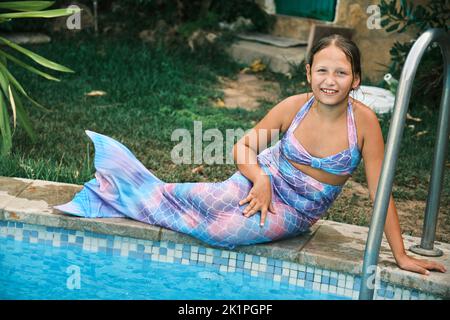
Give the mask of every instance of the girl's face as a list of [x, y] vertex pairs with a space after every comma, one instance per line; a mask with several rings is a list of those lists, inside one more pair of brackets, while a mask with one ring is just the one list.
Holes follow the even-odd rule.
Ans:
[[315, 54], [312, 66], [308, 65], [306, 66], [308, 82], [311, 83], [313, 93], [317, 100], [326, 105], [337, 105], [348, 98], [348, 94], [352, 88], [356, 88], [359, 84], [360, 80], [358, 76], [353, 77], [351, 64], [344, 52], [339, 48], [333, 45], [331, 45], [321, 50]]

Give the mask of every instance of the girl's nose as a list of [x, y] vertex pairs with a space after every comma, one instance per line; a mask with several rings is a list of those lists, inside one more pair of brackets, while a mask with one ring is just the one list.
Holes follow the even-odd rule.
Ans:
[[329, 78], [328, 76], [325, 80], [325, 84], [326, 86], [330, 86], [331, 87], [336, 85], [336, 83], [333, 77], [331, 75]]

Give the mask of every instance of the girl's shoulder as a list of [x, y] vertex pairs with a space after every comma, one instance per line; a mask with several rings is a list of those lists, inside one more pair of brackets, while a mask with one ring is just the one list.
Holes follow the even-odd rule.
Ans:
[[366, 129], [369, 130], [375, 126], [379, 126], [379, 121], [377, 116], [375, 112], [369, 107], [360, 101], [355, 99], [351, 98], [353, 108], [353, 112], [356, 125], [356, 127], [362, 130]]
[[283, 120], [282, 131], [284, 132], [291, 124], [296, 115], [312, 95], [312, 93], [303, 93], [290, 96], [284, 99], [280, 104], [283, 104]]

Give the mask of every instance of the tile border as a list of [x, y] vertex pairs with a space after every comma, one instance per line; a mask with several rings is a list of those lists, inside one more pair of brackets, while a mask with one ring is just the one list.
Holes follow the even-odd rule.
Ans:
[[[7, 238], [32, 243], [38, 243], [58, 247], [78, 247], [89, 252], [98, 252], [136, 259], [144, 259], [161, 262], [203, 266], [207, 265], [215, 267], [221, 272], [232, 273], [240, 273], [254, 277], [261, 277], [274, 282], [313, 290], [321, 293], [338, 295], [348, 299], [358, 299], [359, 288], [361, 277], [348, 273], [324, 269], [319, 267], [251, 254], [203, 246], [196, 244], [186, 244], [178, 243], [168, 240], [156, 240], [140, 239], [117, 235], [109, 235], [88, 231], [84, 231], [10, 221], [0, 220], [0, 238]], [[405, 300], [442, 299], [438, 296], [416, 290], [394, 285], [381, 281], [381, 286], [375, 292], [374, 300]]]

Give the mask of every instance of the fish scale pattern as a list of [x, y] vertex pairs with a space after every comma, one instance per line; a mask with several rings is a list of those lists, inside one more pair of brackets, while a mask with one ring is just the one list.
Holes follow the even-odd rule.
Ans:
[[273, 146], [264, 150], [257, 157], [259, 164], [270, 178], [272, 191], [272, 202], [275, 213], [269, 213], [264, 226], [260, 227], [260, 212], [248, 218], [242, 214], [247, 204], [239, 205], [239, 201], [247, 196], [252, 187], [252, 182], [238, 171], [223, 182], [207, 182], [167, 183], [159, 179], [138, 160], [124, 145], [110, 137], [90, 131], [85, 131], [95, 145], [95, 178], [87, 182], [70, 202], [55, 206], [58, 210], [77, 216], [96, 218], [119, 217], [127, 217], [146, 223], [159, 226], [193, 236], [213, 246], [231, 248], [238, 246], [267, 242], [296, 236], [307, 231], [329, 207], [341, 191], [342, 187], [322, 183], [296, 169], [287, 159], [282, 147], [284, 137]]

